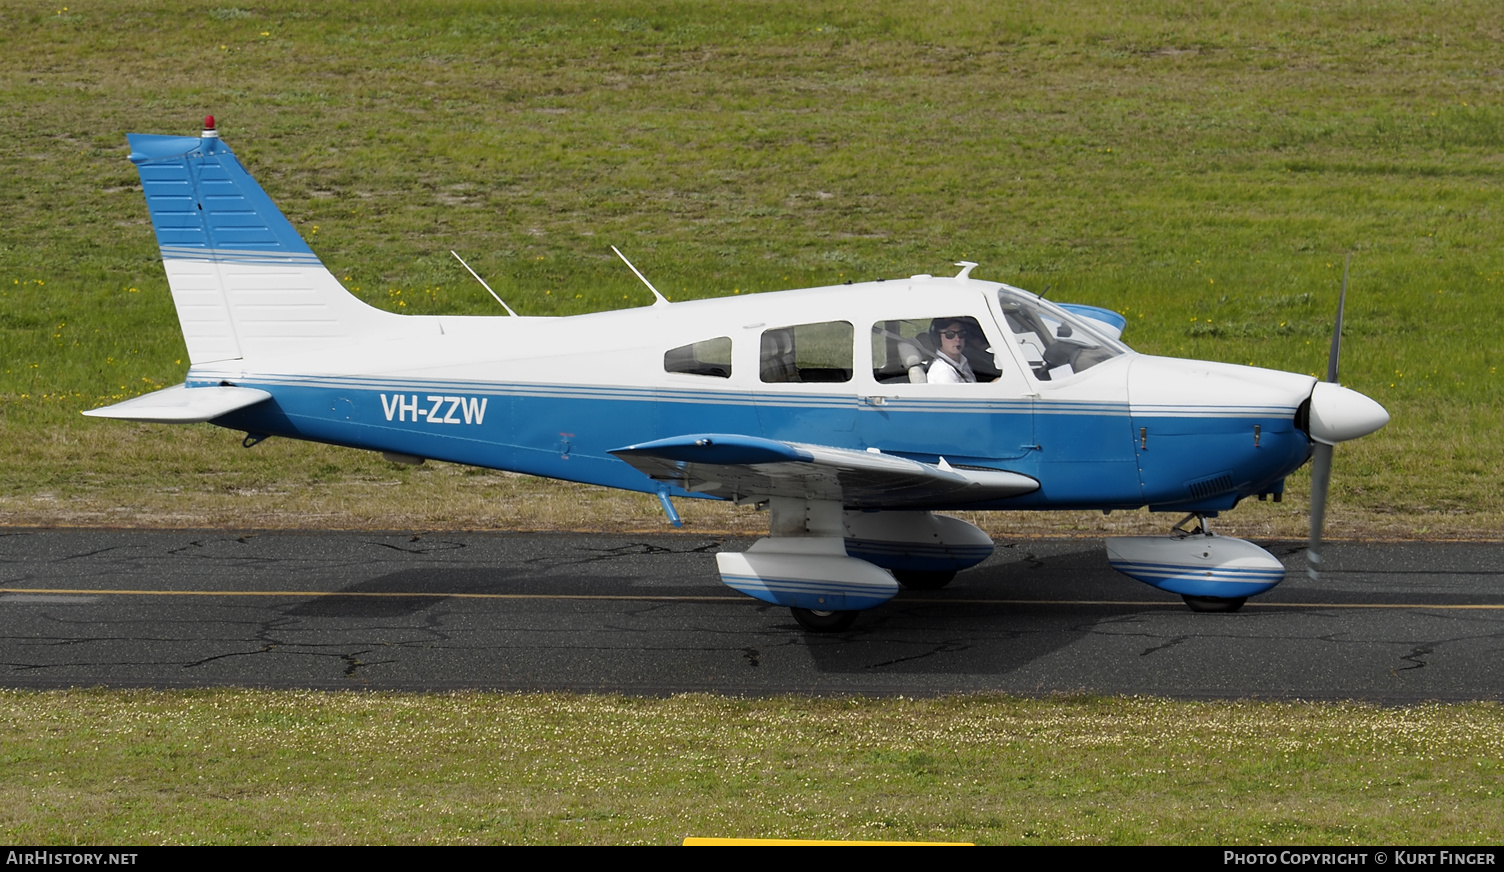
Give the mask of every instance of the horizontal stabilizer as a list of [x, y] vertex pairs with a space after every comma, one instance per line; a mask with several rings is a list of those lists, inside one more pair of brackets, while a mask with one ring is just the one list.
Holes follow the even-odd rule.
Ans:
[[988, 501], [1037, 491], [1039, 483], [1029, 476], [1002, 470], [951, 467], [948, 463], [931, 464], [883, 453], [788, 442], [734, 434], [697, 434], [664, 439], [618, 449], [611, 452], [654, 480], [675, 485], [691, 493], [703, 493], [729, 499], [783, 497], [835, 501], [852, 508], [890, 508]]
[[267, 391], [252, 388], [229, 386], [189, 387], [182, 384], [127, 400], [120, 403], [82, 412], [88, 416], [153, 423], [193, 423], [209, 421], [233, 411], [259, 403], [272, 397]]

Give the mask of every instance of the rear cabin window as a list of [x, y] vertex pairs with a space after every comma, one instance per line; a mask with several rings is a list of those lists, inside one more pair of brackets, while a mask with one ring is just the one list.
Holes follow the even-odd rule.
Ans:
[[760, 377], [764, 383], [839, 383], [851, 381], [853, 371], [853, 326], [848, 321], [814, 323], [770, 329], [761, 334]]
[[731, 359], [732, 340], [728, 337], [718, 337], [678, 347], [667, 351], [664, 356], [664, 368], [666, 372], [721, 378], [730, 378], [732, 370]]

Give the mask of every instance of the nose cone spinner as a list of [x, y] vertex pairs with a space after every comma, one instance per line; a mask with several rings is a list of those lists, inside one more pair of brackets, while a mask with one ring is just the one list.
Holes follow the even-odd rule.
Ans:
[[1390, 420], [1389, 414], [1380, 404], [1363, 394], [1331, 382], [1320, 382], [1315, 385], [1310, 398], [1310, 411], [1309, 434], [1314, 441], [1330, 445], [1368, 435], [1385, 426]]

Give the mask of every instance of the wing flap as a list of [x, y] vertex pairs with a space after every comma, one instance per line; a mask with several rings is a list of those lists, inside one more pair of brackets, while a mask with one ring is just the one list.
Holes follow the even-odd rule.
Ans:
[[189, 423], [206, 422], [233, 411], [259, 403], [271, 398], [271, 393], [260, 389], [230, 386], [189, 387], [181, 384], [104, 407], [83, 411], [86, 416], [154, 423]]
[[1037, 491], [1039, 483], [1031, 477], [1007, 471], [955, 468], [944, 462], [930, 464], [894, 455], [728, 434], [698, 434], [653, 441], [610, 451], [654, 480], [682, 487], [686, 491], [737, 500], [762, 497], [784, 497], [837, 501], [852, 508], [874, 508], [988, 501]]

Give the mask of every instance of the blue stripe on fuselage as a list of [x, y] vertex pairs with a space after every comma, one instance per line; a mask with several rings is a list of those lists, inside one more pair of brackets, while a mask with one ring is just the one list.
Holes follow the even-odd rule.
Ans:
[[[1298, 467], [1310, 450], [1304, 434], [1294, 429], [1289, 413], [1230, 416], [1183, 414], [1136, 420], [1124, 403], [1032, 403], [1027, 400], [893, 400], [881, 408], [881, 421], [847, 395], [778, 395], [772, 403], [766, 393], [659, 388], [481, 383], [471, 381], [368, 377], [282, 376], [236, 379], [235, 384], [269, 390], [274, 400], [215, 419], [226, 428], [512, 471], [643, 492], [656, 492], [658, 485], [608, 452], [621, 446], [698, 432], [741, 433], [862, 450], [872, 447], [911, 459], [1004, 469], [1037, 478], [1042, 487], [1035, 493], [990, 503], [962, 503], [955, 507], [1024, 509], [1133, 508], [1152, 503], [1181, 506], [1193, 497], [1186, 484], [1225, 471], [1235, 487], [1207, 508], [1223, 508]], [[1154, 462], [1141, 474], [1134, 426], [1148, 420], [1156, 433], [1143, 456]], [[853, 416], [854, 426], [831, 427], [829, 417]], [[1253, 425], [1261, 426], [1260, 448], [1252, 448]], [[1022, 439], [1035, 443], [1014, 453]], [[197, 384], [221, 383], [203, 377]]]

